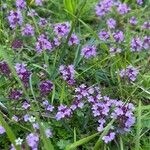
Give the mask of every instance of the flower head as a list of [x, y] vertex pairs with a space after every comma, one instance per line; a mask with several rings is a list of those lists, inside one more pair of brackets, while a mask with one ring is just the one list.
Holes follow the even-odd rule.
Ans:
[[0, 134], [4, 134], [6, 132], [4, 127], [0, 125]]
[[141, 38], [135, 37], [137, 38], [132, 38], [131, 43], [131, 51], [137, 51], [138, 52], [142, 50], [143, 42], [139, 39]]
[[15, 11], [11, 10], [9, 13], [8, 20], [11, 28], [13, 29], [17, 27], [17, 25], [21, 26], [23, 22], [23, 17], [20, 11], [20, 10]]
[[94, 45], [90, 46], [92, 45], [88, 45], [84, 47], [83, 47], [81, 51], [81, 56], [85, 57], [87, 59], [93, 57], [97, 56], [96, 55], [96, 47]]
[[114, 33], [113, 32], [113, 37], [116, 42], [120, 43], [124, 41], [124, 35], [122, 31], [118, 31]]
[[107, 20], [107, 24], [110, 29], [114, 29], [116, 26], [116, 20], [115, 20], [112, 18], [111, 18]]
[[16, 4], [17, 8], [22, 9], [24, 9], [26, 7], [26, 3], [25, 0], [16, 0]]
[[103, 30], [100, 32], [99, 31], [99, 36], [100, 40], [105, 41], [110, 38], [110, 36], [108, 32]]
[[53, 89], [54, 85], [53, 84], [50, 80], [44, 80], [46, 81], [41, 81], [39, 85], [39, 88], [41, 95], [45, 96], [49, 94]]
[[123, 15], [129, 12], [130, 10], [130, 8], [126, 5], [128, 4], [123, 3], [125, 4], [120, 3], [117, 9], [118, 13], [122, 15]]
[[74, 79], [75, 73], [74, 66], [72, 65], [64, 66], [66, 65], [61, 65], [59, 68], [60, 73], [65, 81], [68, 81], [66, 82], [70, 85], [74, 85], [75, 81]]
[[26, 24], [22, 29], [22, 35], [25, 36], [34, 36], [34, 29], [30, 24]]
[[69, 47], [70, 46], [74, 45], [78, 45], [79, 44], [79, 40], [76, 34], [73, 33], [70, 38], [68, 42]]

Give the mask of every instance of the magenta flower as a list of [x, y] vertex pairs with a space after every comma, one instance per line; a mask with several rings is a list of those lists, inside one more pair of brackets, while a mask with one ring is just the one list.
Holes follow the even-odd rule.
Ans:
[[92, 58], [90, 57], [95, 57], [96, 55], [96, 47], [94, 45], [90, 46], [92, 45], [88, 45], [84, 47], [83, 47], [81, 51], [81, 56], [85, 57], [87, 59]]

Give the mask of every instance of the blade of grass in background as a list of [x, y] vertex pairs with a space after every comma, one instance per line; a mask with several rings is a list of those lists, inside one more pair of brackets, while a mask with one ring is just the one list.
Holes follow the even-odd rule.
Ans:
[[140, 150], [140, 140], [142, 125], [141, 121], [142, 115], [142, 110], [141, 105], [141, 101], [139, 101], [137, 115], [137, 120], [136, 131], [135, 144], [135, 150]]
[[0, 111], [0, 123], [5, 129], [7, 135], [10, 141], [14, 146], [16, 149], [17, 150], [21, 150], [21, 148], [20, 147], [15, 145], [15, 141], [16, 139], [15, 135], [9, 126], [4, 119]]

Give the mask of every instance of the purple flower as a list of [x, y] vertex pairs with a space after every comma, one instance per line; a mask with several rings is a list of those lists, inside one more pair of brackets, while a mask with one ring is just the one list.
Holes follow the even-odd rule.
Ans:
[[53, 89], [54, 85], [53, 84], [50, 80], [48, 80], [40, 82], [39, 87], [39, 88], [41, 95], [45, 96], [49, 94]]
[[20, 79], [23, 83], [25, 87], [28, 87], [29, 81], [29, 79], [31, 72], [28, 71], [26, 67], [26, 64], [22, 63], [17, 63], [15, 66], [16, 71]]
[[16, 7], [20, 9], [24, 9], [26, 7], [26, 3], [25, 0], [16, 0]]
[[128, 77], [129, 80], [134, 81], [135, 81], [137, 76], [139, 72], [138, 69], [133, 67], [134, 66], [129, 65], [128, 67], [127, 65], [127, 68], [120, 71], [120, 75], [123, 79], [123, 77]]
[[94, 45], [90, 46], [92, 45], [88, 45], [84, 47], [83, 47], [81, 51], [81, 56], [85, 57], [87, 59], [92, 58], [90, 57], [95, 57], [96, 55], [96, 47]]
[[46, 108], [46, 110], [52, 112], [54, 110], [54, 106], [48, 104]]
[[143, 26], [142, 24], [142, 29], [150, 29], [150, 22], [144, 22]]
[[144, 49], [149, 49], [150, 47], [150, 36], [145, 36], [143, 41], [143, 45]]
[[15, 11], [11, 10], [9, 13], [8, 19], [10, 26], [12, 29], [16, 28], [17, 25], [21, 26], [23, 22], [23, 17], [20, 11], [20, 10]]
[[47, 20], [44, 18], [40, 18], [40, 19], [39, 23], [38, 23], [40, 27], [45, 27], [47, 24]]
[[142, 5], [143, 4], [143, 0], [136, 0], [136, 1], [138, 5]]
[[132, 16], [129, 21], [131, 25], [136, 25], [138, 22], [136, 18], [137, 17]]
[[73, 33], [70, 38], [68, 42], [69, 47], [70, 46], [74, 45], [78, 45], [79, 44], [79, 40], [76, 34]]
[[26, 24], [22, 29], [22, 35], [25, 36], [34, 36], [34, 29], [30, 24]]
[[43, 34], [39, 36], [36, 43], [36, 49], [38, 53], [40, 53], [44, 50], [49, 50], [49, 52], [52, 48], [52, 43], [51, 45], [50, 41], [48, 41], [47, 37]]
[[61, 43], [59, 38], [55, 37], [54, 38], [52, 42], [52, 46], [53, 48], [58, 47]]
[[75, 73], [74, 66], [72, 65], [67, 66], [63, 65], [62, 64], [59, 68], [60, 73], [65, 81], [68, 81], [66, 82], [70, 85], [74, 85], [75, 81], [74, 79]]
[[32, 124], [33, 128], [38, 130], [39, 128], [39, 124], [38, 123], [34, 123]]
[[99, 36], [100, 40], [105, 41], [110, 38], [110, 36], [108, 32], [103, 30], [104, 31], [99, 32]]
[[13, 49], [18, 49], [23, 47], [23, 42], [21, 40], [17, 39], [16, 39], [14, 40], [13, 40], [11, 45]]
[[67, 35], [68, 34], [70, 30], [70, 26], [68, 22], [64, 22], [66, 23], [59, 23], [54, 25], [54, 30], [55, 34], [59, 37], [63, 37]]
[[143, 42], [139, 39], [141, 38], [135, 37], [137, 38], [133, 38], [131, 41], [131, 51], [137, 51], [138, 52], [142, 50]]
[[4, 134], [6, 132], [4, 127], [0, 125], [0, 134]]
[[12, 118], [13, 121], [18, 122], [19, 120], [19, 118], [15, 115], [13, 115]]
[[45, 131], [45, 133], [47, 138], [51, 138], [52, 136], [52, 132], [48, 127]]
[[110, 54], [113, 55], [117, 53], [121, 53], [121, 49], [120, 48], [116, 48], [112, 47], [110, 49]]
[[116, 25], [116, 20], [115, 20], [112, 18], [111, 18], [107, 20], [107, 24], [110, 29], [115, 29]]
[[0, 61], [0, 73], [4, 74], [4, 75], [9, 77], [11, 74], [11, 72], [8, 65], [5, 61]]
[[74, 100], [70, 108], [74, 111], [75, 110], [78, 108], [83, 108], [84, 104], [80, 99], [75, 99], [77, 100]]
[[23, 93], [21, 90], [13, 89], [11, 89], [9, 94], [9, 98], [15, 100], [19, 100], [21, 97]]
[[26, 109], [25, 110], [29, 108], [30, 106], [30, 104], [26, 101], [24, 102], [23, 103], [22, 108]]
[[116, 42], [120, 43], [124, 41], [124, 35], [122, 31], [118, 31], [114, 33], [113, 32], [113, 37]]
[[60, 120], [67, 117], [67, 118], [71, 116], [72, 112], [71, 109], [66, 106], [61, 104], [58, 108], [58, 111], [55, 117], [57, 119], [55, 120]]
[[96, 6], [95, 11], [96, 9], [96, 14], [99, 16], [103, 16], [109, 12], [110, 12], [113, 5], [113, 0], [103, 0], [99, 2]]
[[103, 139], [106, 144], [113, 140], [115, 137], [115, 133], [114, 132], [110, 132], [109, 134], [103, 137], [102, 136], [102, 141]]
[[30, 133], [26, 138], [26, 139], [28, 146], [32, 148], [33, 149], [37, 149], [38, 147], [39, 138], [38, 134], [34, 133]]
[[31, 9], [31, 10], [27, 12], [27, 16], [34, 17], [34, 16], [38, 16], [38, 15], [34, 9]]
[[44, 0], [35, 0], [35, 4], [38, 6], [42, 6], [42, 1]]
[[28, 122], [30, 118], [31, 117], [27, 114], [23, 116], [24, 121], [27, 122]]
[[119, 14], [123, 15], [129, 12], [130, 10], [130, 8], [126, 5], [128, 4], [123, 3], [125, 4], [122, 4], [120, 3], [117, 9], [117, 10]]

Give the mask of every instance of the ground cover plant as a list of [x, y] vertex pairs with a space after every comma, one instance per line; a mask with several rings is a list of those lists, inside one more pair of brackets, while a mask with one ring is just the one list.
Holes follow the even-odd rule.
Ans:
[[0, 3], [0, 149], [3, 150], [94, 150], [150, 150], [150, 134], [149, 130], [150, 126], [150, 56], [150, 11], [150, 0], [48, 0], [1, 0]]

